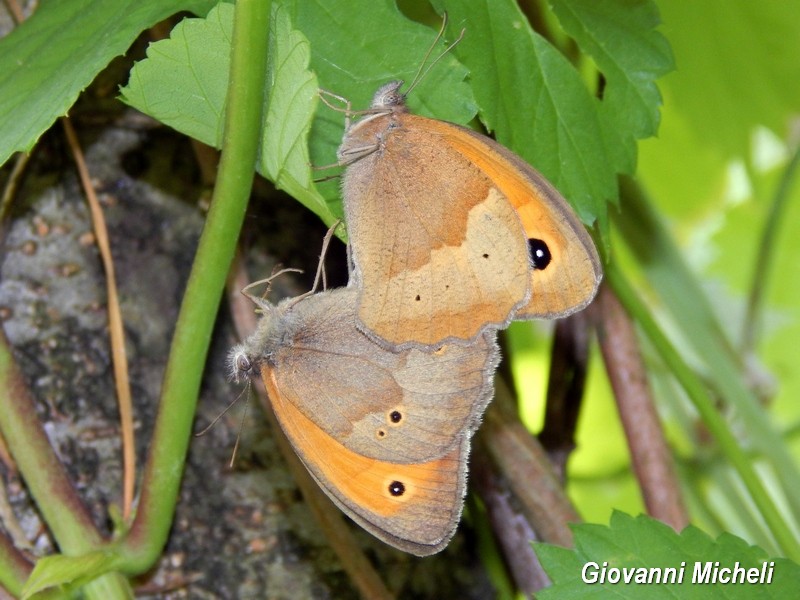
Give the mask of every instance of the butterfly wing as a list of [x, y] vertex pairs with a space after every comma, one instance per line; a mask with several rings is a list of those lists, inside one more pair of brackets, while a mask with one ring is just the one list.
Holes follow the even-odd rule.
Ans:
[[429, 354], [415, 349], [392, 353], [370, 340], [355, 328], [356, 290], [347, 288], [310, 296], [296, 306], [289, 318], [293, 321], [291, 339], [272, 353], [274, 379], [283, 396], [329, 435], [340, 441], [349, 449], [370, 458], [408, 464], [442, 456], [455, 444], [458, 437], [476, 426], [493, 393], [493, 376], [499, 357], [493, 334], [485, 334], [469, 346], [447, 345]]
[[426, 129], [415, 126], [419, 118], [404, 113], [378, 117], [356, 125], [346, 137], [340, 155], [347, 155], [347, 148], [376, 148], [349, 164], [343, 177], [343, 192], [356, 284], [360, 290], [358, 316], [364, 332], [395, 350], [410, 347], [430, 349], [446, 341], [472, 341], [488, 326], [506, 326], [512, 313], [529, 300], [528, 251], [519, 217], [492, 181], [463, 154], [443, 144]]
[[444, 456], [420, 463], [400, 464], [367, 457], [351, 450], [331, 436], [305, 415], [282, 394], [272, 373], [265, 366], [263, 375], [272, 404], [281, 426], [300, 458], [323, 491], [347, 514], [368, 531], [388, 544], [421, 556], [432, 554], [442, 549], [451, 539], [460, 518], [465, 490], [466, 464], [469, 446], [469, 436], [461, 436], [455, 446]]
[[393, 354], [371, 341], [355, 328], [356, 291], [350, 288], [317, 294], [301, 301], [287, 316], [291, 323], [283, 342], [262, 366], [262, 374], [277, 418], [302, 461], [326, 493], [352, 518], [383, 541], [415, 554], [424, 555], [439, 551], [451, 538], [460, 517], [465, 486], [469, 440], [492, 393], [492, 375], [499, 359], [493, 335], [484, 335], [471, 347], [447, 346], [428, 355], [415, 349]]
[[562, 317], [585, 307], [594, 297], [602, 277], [600, 261], [593, 241], [574, 212], [557, 190], [539, 173], [519, 157], [492, 139], [464, 127], [442, 121], [414, 117], [422, 122], [426, 128], [438, 134], [442, 142], [480, 168], [510, 202], [520, 217], [530, 246], [533, 269], [530, 275], [532, 292], [528, 303], [519, 309], [515, 318], [551, 318]]

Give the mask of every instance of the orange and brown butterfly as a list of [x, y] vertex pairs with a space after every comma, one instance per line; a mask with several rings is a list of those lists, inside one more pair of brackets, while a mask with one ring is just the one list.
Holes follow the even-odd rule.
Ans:
[[444, 342], [469, 343], [488, 328], [503, 328], [513, 319], [563, 317], [585, 307], [593, 299], [603, 274], [593, 241], [566, 200], [540, 173], [496, 141], [462, 126], [409, 113], [401, 81], [388, 82], [376, 92], [369, 110], [354, 113], [365, 115], [347, 127], [338, 152], [339, 163], [345, 166], [342, 185], [345, 214], [353, 264], [352, 284], [359, 290], [357, 319], [361, 330], [391, 349], [434, 347]]
[[348, 287], [285, 300], [276, 305], [250, 295], [264, 314], [253, 334], [229, 353], [229, 369], [236, 381], [261, 376], [276, 417], [294, 449], [324, 492], [350, 517], [382, 541], [408, 552], [423, 556], [440, 551], [450, 541], [460, 519], [465, 491], [470, 440], [493, 393], [493, 375], [499, 359], [494, 333], [481, 334], [470, 347], [445, 345], [430, 353], [413, 349], [394, 353], [376, 344], [355, 327], [356, 291]]

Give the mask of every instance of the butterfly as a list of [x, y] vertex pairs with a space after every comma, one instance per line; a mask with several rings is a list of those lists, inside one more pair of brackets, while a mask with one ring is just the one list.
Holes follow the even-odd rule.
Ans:
[[438, 552], [448, 544], [460, 519], [465, 491], [470, 440], [493, 393], [493, 375], [500, 357], [493, 332], [482, 334], [469, 346], [444, 345], [429, 353], [415, 349], [392, 352], [375, 343], [356, 328], [356, 289], [339, 288], [283, 301], [276, 305], [251, 296], [263, 314], [254, 333], [229, 353], [229, 368], [233, 380], [262, 377], [278, 422], [303, 463], [324, 492], [352, 519], [387, 544], [421, 556]]
[[431, 348], [444, 342], [470, 343], [488, 328], [504, 328], [513, 319], [562, 317], [585, 307], [594, 297], [603, 274], [595, 245], [569, 204], [545, 178], [515, 154], [488, 137], [456, 124], [411, 114], [401, 91], [402, 80], [382, 85], [362, 118], [347, 127], [337, 155], [344, 168], [342, 191], [353, 266], [352, 285], [359, 289], [357, 319], [363, 332], [390, 349]]

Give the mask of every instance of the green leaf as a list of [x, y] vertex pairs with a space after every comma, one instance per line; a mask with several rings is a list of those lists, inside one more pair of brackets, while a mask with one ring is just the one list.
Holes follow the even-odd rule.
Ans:
[[167, 125], [210, 146], [221, 148], [224, 122], [224, 107], [228, 85], [234, 7], [230, 4], [220, 4], [209, 12], [206, 18], [191, 18], [182, 20], [172, 31], [170, 38], [149, 44], [146, 59], [136, 63], [131, 71], [129, 83], [120, 90], [123, 101]]
[[609, 151], [614, 157], [614, 163], [620, 173], [634, 174], [636, 165], [636, 140], [656, 135], [659, 123], [661, 99], [655, 80], [674, 69], [674, 62], [668, 42], [655, 28], [659, 23], [658, 9], [652, 0], [551, 0], [552, 7], [566, 33], [575, 40], [583, 52], [591, 56], [605, 79], [600, 115], [609, 138]]
[[[598, 102], [590, 95], [576, 69], [542, 37], [532, 31], [516, 5], [509, 0], [490, 4], [450, 0], [442, 4], [452, 14], [450, 41], [465, 27], [468, 34], [455, 51], [444, 55], [425, 76], [409, 98], [410, 109], [420, 114], [463, 124], [474, 118], [476, 107], [464, 69], [456, 59], [456, 52], [472, 70], [471, 85], [480, 101], [482, 120], [498, 139], [542, 171], [574, 205], [581, 218], [589, 224], [598, 219], [604, 232], [607, 221], [606, 201], [617, 199], [616, 168], [608, 152]], [[354, 110], [367, 108], [376, 89], [392, 79], [411, 80], [418, 71], [436, 33], [432, 29], [406, 19], [390, 0], [329, 1], [285, 2], [296, 26], [311, 40], [311, 64], [323, 89], [346, 99]], [[226, 86], [227, 45], [231, 34], [216, 12], [209, 19], [177, 28], [170, 40], [151, 46], [147, 59], [134, 68], [129, 86], [123, 90], [125, 101], [178, 129], [218, 147]], [[322, 182], [317, 194], [303, 166], [308, 115], [316, 101], [308, 94], [314, 85], [312, 75], [305, 70], [307, 46], [296, 31], [274, 47], [277, 53], [272, 65], [278, 66], [268, 111], [260, 171], [277, 182], [328, 222], [341, 211], [337, 181]], [[335, 107], [322, 106], [313, 123], [310, 141], [310, 162], [315, 165], [336, 164], [336, 150], [343, 136], [345, 102], [338, 111]], [[658, 95], [649, 79], [635, 88], [644, 97], [637, 108], [652, 119], [658, 105]], [[630, 117], [632, 131], [647, 131], [641, 114]], [[612, 106], [627, 108], [624, 91], [613, 94]], [[632, 69], [641, 67], [641, 62], [627, 61], [624, 66]], [[638, 18], [650, 27], [649, 12]], [[634, 75], [621, 75], [633, 87]], [[633, 47], [633, 39], [616, 50]], [[650, 29], [640, 35], [647, 41]], [[278, 55], [285, 51], [289, 61]]]
[[58, 586], [65, 586], [74, 589], [114, 569], [119, 560], [119, 555], [104, 551], [97, 551], [78, 556], [53, 555], [41, 558], [36, 564], [23, 588], [21, 598], [29, 598], [48, 589]]
[[[700, 144], [711, 145], [729, 157], [747, 155], [753, 128], [763, 124], [781, 137], [785, 135], [789, 117], [800, 110], [800, 34], [800, 14], [794, 2], [752, 2], [748, 0], [708, 0], [703, 2], [660, 2], [666, 33], [670, 39], [678, 66], [677, 71], [664, 79], [665, 96], [669, 95], [680, 113], [688, 120]], [[690, 161], [696, 151], [696, 145], [687, 148], [686, 158]]]
[[511, 0], [476, 1], [442, 0], [442, 4], [451, 18], [450, 31], [466, 30], [465, 38], [454, 50], [471, 71], [471, 80], [480, 108], [480, 117], [488, 129], [495, 132], [498, 141], [512, 149], [544, 174], [571, 203], [586, 224], [599, 220], [601, 231], [607, 230], [607, 201], [617, 199], [616, 173], [609, 159], [597, 110], [598, 102], [590, 95], [577, 71], [559, 51], [533, 30], [517, 4]]
[[[186, 19], [176, 26], [168, 39], [150, 45], [146, 59], [136, 64], [131, 73], [129, 84], [122, 89], [122, 99], [134, 107], [185, 134], [217, 148], [221, 148], [230, 62], [233, 15], [233, 5], [221, 4], [208, 13], [206, 18]], [[271, 21], [271, 41], [269, 65], [268, 99], [257, 170], [299, 200], [329, 224], [336, 219], [324, 198], [314, 188], [308, 152], [308, 137], [318, 98], [316, 78], [308, 69], [309, 47], [305, 37], [291, 26], [288, 11], [275, 1]]]
[[[446, 3], [451, 13], [470, 16], [460, 19], [469, 34], [456, 49], [473, 68], [472, 84], [482, 101], [481, 117], [490, 129], [496, 129], [498, 138], [544, 172], [573, 203], [585, 222], [606, 221], [605, 201], [616, 198], [616, 175], [607, 157], [596, 102], [589, 94], [575, 69], [549, 44], [526, 27], [516, 27], [522, 16], [512, 4], [483, 6], [484, 13], [462, 0]], [[354, 110], [367, 108], [375, 91], [386, 82], [398, 79], [413, 80], [435, 36], [434, 30], [404, 18], [392, 1], [317, 2], [286, 2], [295, 24], [311, 41], [311, 64], [323, 89], [346, 99]], [[227, 63], [226, 47], [231, 33], [213, 12], [207, 19], [177, 27], [170, 40], [151, 45], [147, 60], [135, 66], [129, 86], [123, 89], [125, 101], [181, 131], [218, 147], [223, 111]], [[301, 163], [309, 161], [305, 155], [306, 117], [314, 107], [312, 75], [304, 70], [307, 47], [295, 31], [273, 48], [277, 53], [271, 63], [276, 67], [259, 170], [284, 188], [330, 223], [333, 215], [342, 215], [337, 181], [322, 182], [317, 193]], [[408, 99], [411, 110], [420, 114], [463, 124], [474, 118], [476, 108], [463, 66], [449, 52], [427, 73]], [[338, 111], [335, 107], [322, 106], [313, 123], [309, 144], [311, 165], [335, 165], [337, 149], [343, 136], [345, 102]], [[510, 90], [501, 104], [494, 101], [497, 87]], [[486, 28], [499, 27], [509, 35], [487, 37]], [[519, 106], [536, 106], [535, 110], [520, 115]], [[435, 58], [444, 46], [443, 42], [432, 54]], [[186, 34], [189, 28], [197, 28], [197, 34]]]
[[273, 6], [272, 17], [270, 23], [271, 33], [268, 71], [271, 75], [267, 92], [268, 102], [258, 170], [318, 215], [326, 224], [331, 225], [335, 219], [330, 207], [314, 186], [308, 147], [308, 139], [319, 96], [316, 76], [308, 69], [310, 54], [309, 42], [300, 31], [292, 29], [288, 11], [276, 2]]
[[659, 2], [664, 24], [662, 29], [673, 49], [678, 69], [664, 78], [659, 85], [665, 99], [662, 125], [658, 139], [642, 143], [639, 175], [663, 211], [685, 229], [680, 234], [690, 239], [697, 234], [685, 230], [721, 207], [721, 191], [728, 186], [727, 177], [731, 159], [750, 159], [754, 129], [762, 124], [782, 139], [786, 139], [790, 121], [800, 110], [800, 38], [800, 13], [792, 2], [754, 3], [748, 0], [710, 0], [702, 3]]
[[[536, 594], [539, 599], [603, 598], [612, 596], [616, 598], [722, 598], [739, 599], [792, 598], [800, 587], [800, 566], [786, 559], [769, 557], [764, 550], [730, 534], [724, 534], [715, 540], [696, 527], [690, 525], [679, 534], [659, 521], [643, 515], [635, 518], [620, 512], [614, 512], [609, 526], [582, 524], [572, 526], [575, 537], [575, 550], [570, 550], [545, 544], [535, 544], [535, 550], [554, 585]], [[703, 580], [704, 574], [723, 573], [720, 569], [735, 569], [737, 565], [745, 570], [743, 576], [736, 571], [737, 583]], [[629, 569], [630, 583], [624, 583], [622, 569]], [[620, 573], [620, 581], [612, 584], [607, 577]], [[605, 566], [606, 580], [599, 580]], [[660, 584], [653, 578], [660, 571]], [[663, 569], [675, 569], [674, 574]], [[642, 581], [649, 576], [650, 583]], [[763, 571], [765, 580], [760, 580]]]
[[0, 42], [0, 164], [4, 163], [13, 152], [30, 149], [59, 116], [66, 114], [80, 93], [113, 58], [124, 53], [141, 31], [177, 12], [187, 10], [202, 14], [213, 4], [213, 0], [165, 0], [161, 2], [142, 2], [138, 0], [50, 0], [41, 2], [35, 13]]
[[[666, 100], [658, 139], [643, 143], [638, 177], [644, 182], [657, 209], [661, 241], [672, 247], [667, 254], [657, 238], [641, 234], [646, 225], [623, 206], [620, 222], [628, 221], [624, 232], [659, 300], [672, 315], [665, 326], [672, 339], [696, 366], [720, 401], [741, 446], [758, 456], [759, 475], [787, 521], [797, 521], [800, 505], [796, 491], [800, 482], [797, 436], [781, 435], [781, 428], [796, 422], [796, 351], [797, 328], [791, 314], [776, 330], [776, 347], [766, 340], [756, 357], [730, 353], [733, 343], [719, 334], [719, 324], [697, 329], [698, 318], [715, 317], [735, 341], [741, 332], [741, 307], [717, 281], [699, 282], [695, 272], [712, 261], [724, 261], [726, 269], [713, 272], [732, 281], [753, 276], [755, 239], [763, 224], [761, 207], [731, 207], [743, 201], [749, 186], [755, 187], [759, 205], [767, 197], [758, 173], [764, 166], [763, 125], [785, 138], [787, 123], [800, 107], [800, 64], [794, 59], [800, 50], [800, 16], [790, 3], [766, 3], [756, 6], [746, 0], [712, 1], [689, 6], [679, 2], [660, 2], [665, 32], [670, 41], [679, 67], [659, 84]], [[756, 539], [765, 517], [775, 520], [775, 515], [757, 514], [735, 481], [735, 499], [728, 492], [728, 469], [719, 468], [718, 459], [708, 459], [706, 441], [695, 431], [697, 446], [692, 464], [693, 485], [715, 527], [742, 527], [755, 520], [759, 525], [749, 527], [747, 538]], [[794, 222], [787, 216], [784, 220], [786, 235], [774, 257], [784, 256], [796, 268], [789, 241]], [[791, 268], [778, 268], [775, 289], [789, 291], [797, 280]], [[686, 300], [706, 287], [702, 304]], [[776, 380], [770, 382], [757, 362], [762, 360]], [[675, 249], [678, 242], [686, 249], [683, 260]], [[675, 241], [663, 234], [672, 230]], [[727, 458], [733, 455], [729, 449], [722, 449]], [[676, 271], [676, 259], [684, 264]], [[702, 476], [704, 485], [695, 485]]]

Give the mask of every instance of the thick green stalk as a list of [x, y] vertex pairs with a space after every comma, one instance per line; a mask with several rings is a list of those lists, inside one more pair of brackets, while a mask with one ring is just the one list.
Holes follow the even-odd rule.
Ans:
[[23, 585], [30, 573], [32, 568], [32, 564], [14, 545], [10, 537], [9, 538], [3, 531], [0, 535], [0, 586], [16, 597], [19, 595]]
[[167, 539], [178, 495], [203, 369], [220, 300], [246, 210], [252, 183], [261, 129], [267, 62], [270, 2], [263, 0], [238, 0], [235, 7], [230, 80], [226, 105], [225, 131], [219, 173], [211, 205], [179, 315], [163, 384], [161, 403], [142, 484], [142, 490], [135, 521], [121, 548], [127, 556], [126, 570], [140, 572], [152, 566], [159, 556]]
[[[43, 517], [64, 555], [75, 556], [91, 551], [103, 543], [102, 537], [96, 528], [84, 504], [76, 492], [63, 465], [55, 454], [36, 414], [35, 405], [11, 355], [4, 334], [0, 333], [0, 379], [5, 393], [0, 399], [0, 428], [31, 493]], [[84, 593], [87, 598], [101, 600], [132, 598], [132, 591], [126, 578], [114, 573], [105, 573], [85, 586]], [[3, 585], [10, 591], [21, 590], [27, 568], [8, 545], [0, 555]]]
[[75, 490], [63, 465], [55, 453], [36, 414], [35, 404], [9, 350], [5, 335], [0, 331], [0, 383], [4, 392], [0, 398], [0, 429], [33, 497], [61, 550], [65, 554], [77, 555], [91, 550], [103, 541], [85, 506]]

